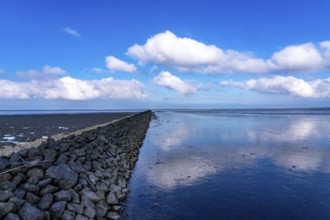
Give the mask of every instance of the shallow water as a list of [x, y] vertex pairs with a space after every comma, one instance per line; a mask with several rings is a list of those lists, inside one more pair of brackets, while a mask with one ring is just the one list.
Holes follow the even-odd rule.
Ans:
[[210, 111], [168, 111], [156, 112], [157, 117], [151, 124], [130, 182], [130, 193], [127, 200], [127, 205], [123, 214], [126, 219], [330, 219], [330, 109], [314, 109], [288, 110], [232, 110]]

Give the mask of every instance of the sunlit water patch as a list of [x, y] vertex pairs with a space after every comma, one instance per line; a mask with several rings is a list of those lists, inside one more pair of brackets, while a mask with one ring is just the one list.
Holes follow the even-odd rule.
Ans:
[[263, 111], [258, 115], [256, 110], [241, 112], [237, 111], [229, 112], [214, 111], [156, 112], [157, 117], [151, 124], [130, 183], [130, 192], [125, 210], [123, 215], [128, 219], [330, 219], [330, 113], [326, 110], [322, 113], [311, 110], [272, 111], [267, 114]]

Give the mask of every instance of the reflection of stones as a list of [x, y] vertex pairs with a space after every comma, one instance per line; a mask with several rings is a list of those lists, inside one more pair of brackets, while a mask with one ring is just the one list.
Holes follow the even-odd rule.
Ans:
[[61, 140], [57, 141], [49, 139], [36, 148], [25, 149], [7, 156], [0, 156], [0, 219], [21, 219], [25, 220], [54, 219], [119, 219], [122, 204], [128, 193], [127, 183], [135, 163], [151, 117], [151, 112], [147, 111], [124, 119], [108, 126], [85, 132], [80, 135], [72, 135]]

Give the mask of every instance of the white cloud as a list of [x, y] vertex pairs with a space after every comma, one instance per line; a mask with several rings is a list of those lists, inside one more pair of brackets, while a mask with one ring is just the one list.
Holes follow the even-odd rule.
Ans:
[[102, 69], [103, 68], [93, 67], [92, 70], [93, 72], [98, 73], [103, 73], [106, 71]]
[[63, 31], [64, 31], [69, 34], [76, 37], [81, 37], [81, 35], [75, 30], [69, 27], [65, 27], [64, 29], [63, 27]]
[[310, 81], [305, 81], [305, 80], [290, 76], [285, 77], [283, 76], [274, 76], [270, 78], [251, 79], [243, 82], [223, 81], [220, 84], [223, 86], [231, 86], [239, 88], [244, 89], [250, 90], [262, 93], [286, 94], [290, 94], [294, 96], [308, 98], [326, 98], [330, 97], [330, 78], [325, 79], [321, 79]]
[[33, 80], [29, 82], [16, 82], [5, 80], [0, 80], [1, 87], [0, 88], [0, 98], [5, 99], [24, 99], [33, 98], [56, 99], [81, 100], [100, 98], [126, 99], [135, 98], [141, 98], [146, 97], [144, 90], [144, 85], [140, 82], [136, 80], [117, 80], [110, 77], [98, 80], [81, 80], [67, 76], [59, 79], [47, 80]]
[[178, 37], [170, 31], [166, 31], [155, 35], [149, 38], [144, 45], [140, 45], [136, 44], [128, 48], [127, 55], [132, 57], [138, 60], [141, 65], [149, 63], [174, 68], [182, 72], [189, 72], [207, 74], [240, 73], [258, 73], [281, 72], [291, 73], [304, 72], [314, 72], [326, 69], [330, 67], [330, 41], [325, 41], [318, 44], [308, 43], [297, 45], [290, 45], [279, 51], [273, 53], [269, 59], [257, 58], [250, 53], [242, 52], [230, 49], [225, 50], [213, 45], [206, 44], [190, 38], [185, 38]]
[[148, 39], [144, 45], [140, 45], [136, 44], [129, 48], [127, 54], [132, 57], [138, 59], [141, 64], [152, 63], [173, 67], [183, 72], [196, 72], [208, 74], [223, 73], [252, 72], [265, 72], [267, 69], [266, 63], [261, 59], [257, 59], [248, 53], [243, 53], [233, 50], [229, 50], [225, 51], [213, 45], [209, 45], [202, 43], [190, 38], [182, 38], [178, 37], [168, 30], [166, 32], [158, 34]]
[[53, 78], [56, 76], [62, 76], [67, 75], [67, 72], [61, 68], [56, 66], [54, 67], [48, 66], [50, 65], [46, 65], [41, 69], [43, 70], [28, 70], [18, 71], [16, 75], [22, 78], [35, 79], [46, 79]]
[[0, 68], [0, 75], [5, 73], [5, 71], [4, 70]]
[[107, 69], [108, 67], [111, 71], [118, 72], [135, 72], [137, 69], [135, 65], [133, 64], [128, 64], [128, 63], [121, 60], [117, 58], [112, 56], [108, 56], [107, 58], [106, 56], [106, 63]]
[[67, 73], [67, 72], [59, 67], [50, 67], [49, 65], [45, 65], [42, 70], [42, 71], [44, 74], [57, 75], [66, 75]]
[[197, 88], [196, 88], [192, 86], [187, 82], [184, 81], [178, 77], [173, 75], [169, 72], [161, 72], [160, 74], [154, 77], [152, 81], [156, 84], [162, 86], [176, 91], [182, 94], [186, 95], [194, 93], [197, 91]]
[[308, 43], [297, 45], [287, 46], [282, 50], [274, 53], [271, 58], [267, 62], [270, 68], [274, 70], [278, 70], [284, 72], [314, 72], [322, 70], [327, 68], [330, 64], [330, 41], [325, 41], [317, 45], [312, 43]]

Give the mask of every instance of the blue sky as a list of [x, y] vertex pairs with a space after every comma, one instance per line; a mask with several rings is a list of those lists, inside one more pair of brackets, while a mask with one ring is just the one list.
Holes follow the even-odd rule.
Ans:
[[137, 108], [229, 108], [262, 107], [330, 107], [330, 2], [325, 0], [236, 0], [170, 1], [124, 0], [67, 1], [61, 0], [0, 0], [0, 109], [114, 109]]

